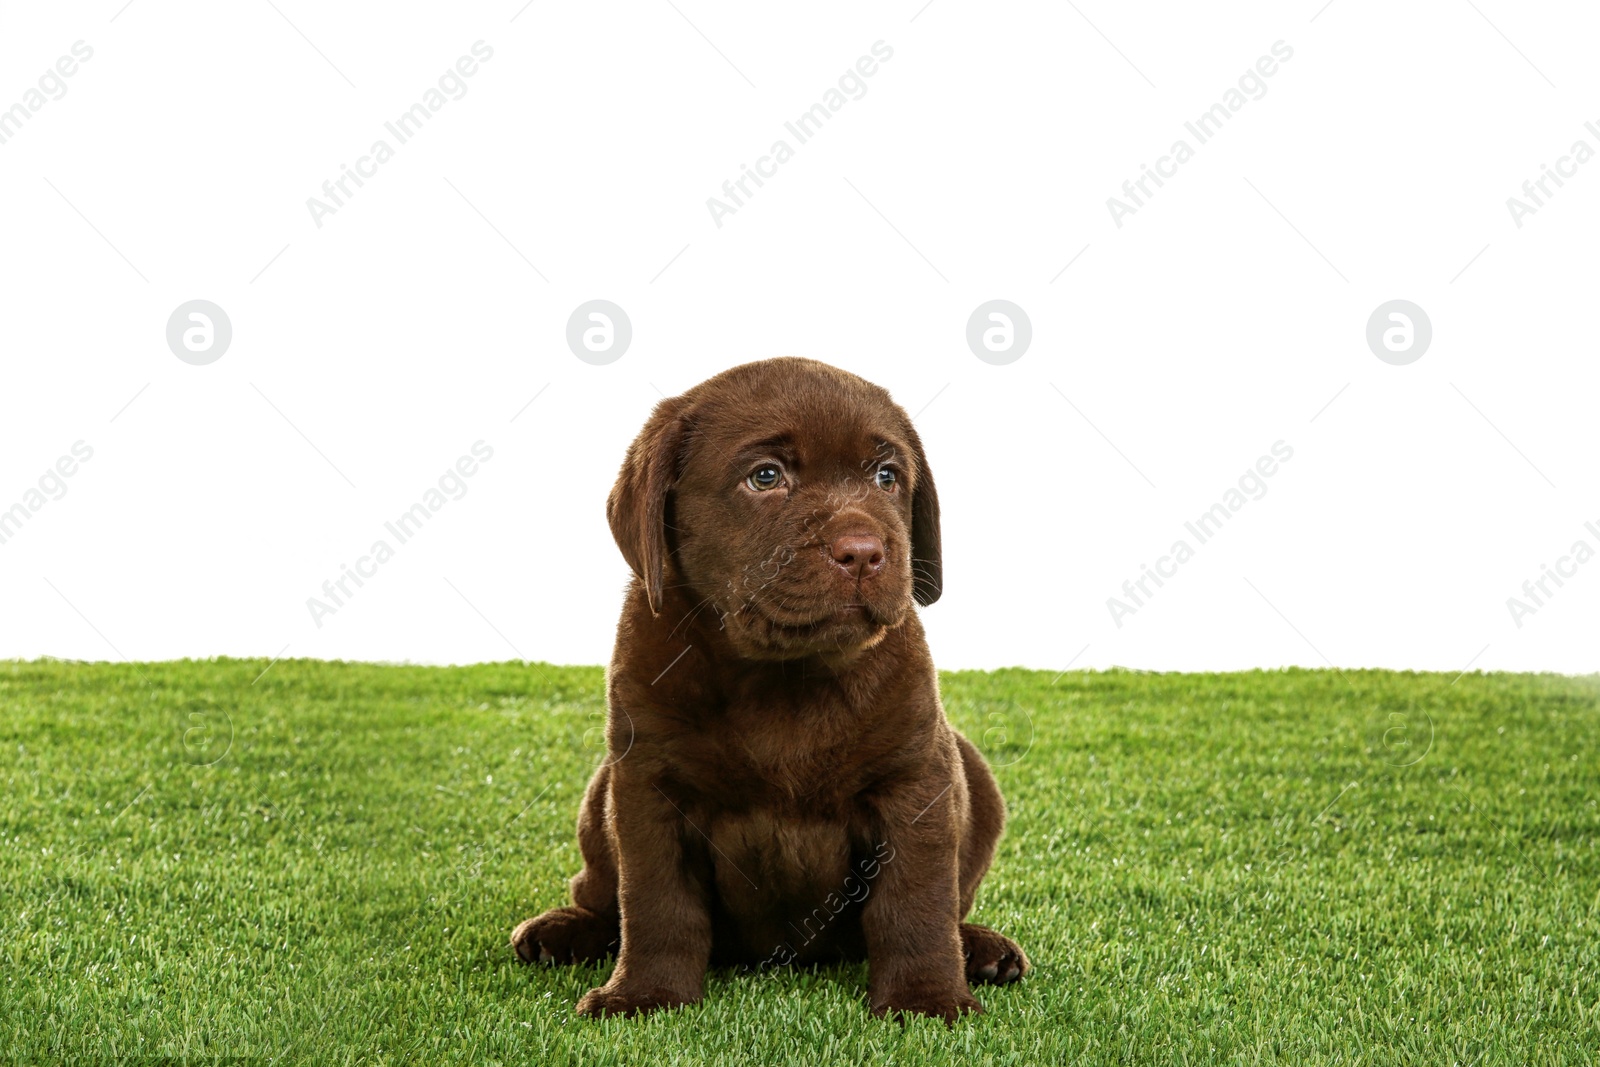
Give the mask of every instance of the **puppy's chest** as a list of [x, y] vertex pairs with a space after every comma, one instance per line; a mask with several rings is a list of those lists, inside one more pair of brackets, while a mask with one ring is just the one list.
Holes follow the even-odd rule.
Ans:
[[685, 769], [700, 788], [720, 796], [730, 807], [757, 804], [783, 807], [802, 800], [809, 811], [847, 809], [850, 796], [859, 790], [859, 766], [862, 732], [845, 714], [786, 715], [780, 709], [733, 706], [709, 720], [693, 744], [699, 766]]

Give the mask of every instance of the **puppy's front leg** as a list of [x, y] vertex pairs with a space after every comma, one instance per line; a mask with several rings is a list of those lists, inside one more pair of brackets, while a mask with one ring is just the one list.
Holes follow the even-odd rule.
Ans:
[[712, 942], [706, 883], [692, 870], [683, 846], [685, 818], [638, 768], [617, 763], [612, 771], [613, 828], [618, 861], [621, 941], [617, 964], [609, 981], [580, 998], [576, 1011], [587, 1016], [642, 1014], [660, 1008], [700, 1001]]
[[882, 811], [889, 850], [880, 850], [879, 871], [864, 905], [862, 920], [869, 956], [869, 994], [872, 1014], [880, 1016], [905, 1013], [929, 1015], [953, 1022], [963, 1012], [981, 1013], [984, 1007], [968, 992], [959, 925], [959, 846], [953, 788], [933, 798], [923, 798], [935, 788], [924, 781], [917, 790], [904, 790]]

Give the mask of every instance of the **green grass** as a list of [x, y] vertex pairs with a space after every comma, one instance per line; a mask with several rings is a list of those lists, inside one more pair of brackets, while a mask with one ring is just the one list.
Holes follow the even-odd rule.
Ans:
[[571, 1006], [606, 970], [526, 968], [505, 944], [515, 921], [561, 901], [578, 861], [572, 828], [602, 719], [602, 671], [515, 663], [451, 669], [296, 661], [222, 661], [145, 664], [0, 663], [0, 923], [0, 1055], [27, 1062], [449, 1063], [771, 1064], [896, 1063], [1585, 1063], [1600, 1049], [1597, 914], [1600, 904], [1600, 680], [1594, 678], [1291, 671], [1218, 674], [960, 672], [942, 678], [951, 718], [991, 755], [1012, 820], [973, 916], [1018, 938], [1037, 966], [1022, 984], [978, 991], [989, 1012], [956, 1025], [884, 1023], [867, 1017], [863, 966], [758, 974], [714, 972], [702, 1005], [641, 1020], [581, 1020]]

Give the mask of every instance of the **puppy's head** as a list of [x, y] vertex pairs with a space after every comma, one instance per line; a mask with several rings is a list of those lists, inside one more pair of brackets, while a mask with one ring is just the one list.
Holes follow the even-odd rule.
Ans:
[[911, 610], [912, 601], [926, 605], [938, 600], [942, 581], [938, 502], [931, 471], [911, 421], [886, 391], [851, 374], [812, 360], [782, 358], [738, 366], [660, 404], [632, 445], [608, 502], [608, 518], [621, 551], [642, 583], [652, 611], [660, 612], [667, 587], [682, 588], [691, 609], [716, 610], [729, 641], [744, 658], [771, 660], [856, 651], [875, 644]]

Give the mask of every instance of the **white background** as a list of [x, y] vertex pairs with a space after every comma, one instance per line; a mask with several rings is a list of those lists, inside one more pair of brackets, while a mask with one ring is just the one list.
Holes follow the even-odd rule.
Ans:
[[[1600, 561], [1591, 562], [1518, 628], [1506, 602], [1600, 520], [1595, 476], [1597, 159], [1517, 228], [1505, 202], [1600, 121], [1599, 16], [1586, 5], [1482, 1], [1190, 4], [712, 4], [708, 0], [347, 5], [102, 0], [0, 7], [0, 108], [14, 105], [80, 39], [94, 56], [2, 146], [0, 510], [11, 506], [79, 439], [95, 454], [0, 550], [0, 656], [152, 659], [220, 654], [456, 662], [514, 658], [603, 663], [627, 572], [604, 523], [603, 501], [627, 443], [655, 401], [738, 362], [785, 353], [821, 358], [884, 384], [916, 415], [943, 497], [946, 591], [923, 615], [941, 667], [1221, 669], [1280, 664], [1595, 671]], [[320, 629], [305, 605], [480, 438], [495, 458]], [[1106, 605], [1280, 439], [1295, 456], [1146, 606], [1116, 626]], [[494, 57], [320, 229], [305, 206], [482, 39]], [[1364, 342], [1371, 311], [1395, 297], [1417, 302], [1432, 318], [1433, 346], [1409, 367], [1380, 363]], [[196, 297], [219, 303], [233, 321], [232, 347], [209, 367], [182, 364], [165, 345], [167, 316]], [[592, 367], [566, 349], [566, 318], [593, 297], [627, 309], [635, 339], [617, 363]], [[1027, 309], [1034, 341], [1016, 363], [989, 366], [966, 347], [966, 318], [993, 297]], [[894, 55], [807, 145], [784, 130], [881, 39]], [[1184, 131], [1281, 39], [1294, 57], [1204, 146]], [[1119, 229], [1105, 202], [1183, 136], [1196, 156]], [[796, 155], [719, 229], [705, 203], [781, 137]]]

